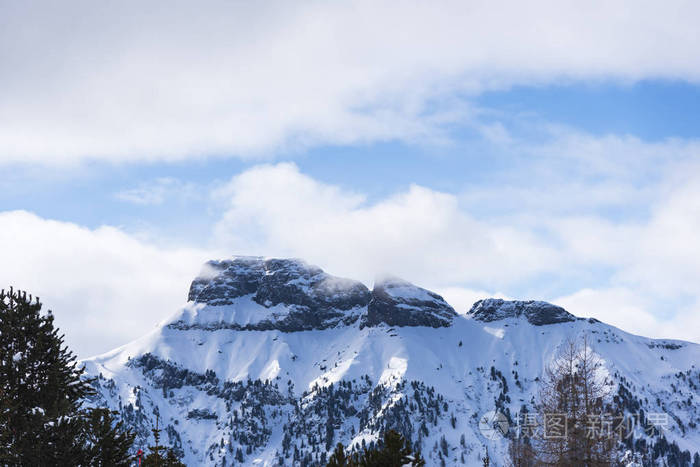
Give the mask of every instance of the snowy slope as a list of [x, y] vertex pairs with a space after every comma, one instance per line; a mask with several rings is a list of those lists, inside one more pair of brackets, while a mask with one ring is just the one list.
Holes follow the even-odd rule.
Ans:
[[157, 412], [166, 431], [166, 439], [182, 451], [187, 465], [313, 465], [322, 462], [338, 441], [357, 446], [373, 441], [384, 428], [396, 428], [420, 445], [429, 465], [477, 465], [487, 445], [496, 465], [501, 465], [507, 450], [505, 439], [485, 440], [478, 430], [479, 416], [497, 407], [515, 419], [523, 404], [531, 410], [538, 384], [536, 380], [566, 338], [586, 334], [616, 384], [615, 391], [630, 409], [669, 413], [669, 424], [663, 432], [668, 443], [676, 443], [679, 451], [700, 452], [700, 411], [696, 402], [700, 397], [700, 345], [681, 341], [655, 340], [632, 335], [600, 322], [574, 317], [561, 308], [542, 302], [479, 301], [467, 315], [459, 315], [438, 295], [393, 277], [380, 282], [371, 291], [359, 282], [337, 278], [299, 260], [244, 258], [210, 262], [192, 284], [187, 303], [153, 332], [111, 352], [84, 361], [89, 374], [99, 377], [97, 402], [115, 408], [139, 435], [139, 444], [146, 446]]

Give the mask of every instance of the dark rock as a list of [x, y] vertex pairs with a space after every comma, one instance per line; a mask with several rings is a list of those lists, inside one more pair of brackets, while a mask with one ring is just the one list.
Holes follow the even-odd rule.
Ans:
[[510, 318], [517, 318], [524, 316], [528, 322], [534, 325], [544, 325], [575, 321], [576, 317], [569, 313], [564, 308], [542, 301], [536, 301], [532, 300], [524, 301], [508, 301], [501, 299], [484, 299], [476, 302], [467, 314], [477, 321], [490, 322]]
[[283, 315], [271, 313], [269, 318], [247, 323], [198, 321], [192, 322], [177, 321], [170, 324], [169, 328], [182, 329], [279, 330], [285, 332], [292, 332], [333, 327], [340, 325], [350, 325], [360, 320], [362, 327], [373, 326], [383, 323], [393, 326], [420, 326], [439, 327], [450, 326], [456, 312], [441, 296], [399, 279], [389, 279], [377, 283], [371, 293], [362, 283], [329, 275], [317, 267], [296, 259], [265, 259], [258, 257], [237, 257], [229, 260], [211, 261], [206, 264], [203, 273], [192, 282], [188, 298], [192, 302], [207, 304], [198, 313], [207, 313], [208, 308], [233, 304], [238, 298], [246, 296], [267, 309], [283, 304], [287, 311]]
[[188, 419], [205, 420], [215, 420], [218, 418], [216, 414], [212, 412], [208, 409], [194, 409], [189, 411], [186, 418]]
[[263, 261], [258, 257], [237, 257], [231, 260], [213, 260], [206, 263], [201, 274], [191, 284], [188, 296], [188, 301], [195, 301], [213, 306], [231, 304], [233, 299], [256, 292], [261, 278], [265, 273]]
[[278, 304], [295, 305], [310, 310], [327, 309], [348, 310], [367, 305], [370, 298], [370, 291], [360, 282], [329, 275], [317, 267], [296, 259], [263, 259], [259, 257], [237, 257], [231, 260], [211, 261], [206, 264], [204, 273], [193, 281], [191, 285], [188, 300], [213, 306], [231, 304], [235, 298], [254, 293], [253, 300], [261, 305], [269, 308]]
[[295, 305], [310, 312], [329, 309], [346, 310], [366, 306], [370, 298], [369, 290], [360, 282], [333, 276], [325, 273], [321, 269], [298, 260], [271, 259], [264, 262], [264, 275], [261, 276], [254, 299], [258, 303], [264, 306], [269, 307], [279, 304]]
[[190, 330], [195, 329], [199, 330], [214, 331], [224, 329], [243, 331], [261, 331], [278, 330], [284, 332], [296, 332], [314, 330], [319, 330], [331, 328], [341, 324], [347, 326], [356, 322], [360, 318], [360, 314], [350, 314], [334, 312], [331, 309], [324, 312], [317, 313], [301, 310], [293, 310], [288, 315], [281, 319], [275, 320], [263, 320], [256, 323], [252, 323], [243, 325], [235, 323], [218, 322], [201, 324], [199, 323], [189, 324], [182, 321], [176, 321], [167, 325], [169, 329], [186, 330]]
[[[192, 282], [187, 300], [213, 307], [233, 304], [236, 298], [250, 295], [252, 300], [267, 309], [282, 304], [290, 311], [283, 317], [273, 317], [249, 324], [224, 323], [188, 324], [180, 321], [169, 324], [170, 329], [195, 329], [278, 330], [290, 332], [329, 328], [341, 324], [348, 325], [358, 321], [360, 313], [370, 301], [370, 291], [360, 282], [329, 275], [319, 268], [296, 259], [264, 259], [260, 257], [237, 257], [233, 259], [206, 263], [203, 273]], [[207, 313], [205, 308], [199, 313]]]
[[393, 326], [413, 326], [446, 327], [451, 325], [456, 313], [452, 307], [439, 295], [397, 278], [391, 278], [376, 284], [372, 292], [372, 297], [369, 303], [367, 314], [362, 318], [361, 326], [374, 326], [383, 323]]

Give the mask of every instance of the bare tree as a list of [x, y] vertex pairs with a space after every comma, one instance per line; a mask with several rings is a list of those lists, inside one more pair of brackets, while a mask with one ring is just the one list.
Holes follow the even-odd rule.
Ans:
[[616, 443], [611, 423], [610, 386], [601, 361], [590, 347], [587, 338], [583, 337], [580, 341], [567, 340], [558, 354], [547, 369], [542, 381], [538, 397], [538, 408], [541, 424], [538, 434], [532, 441], [532, 451], [529, 451], [529, 446], [514, 442], [510, 449], [514, 465], [527, 466], [533, 454], [537, 465], [568, 466], [573, 465], [589, 467], [609, 466], [613, 464], [613, 456]]
[[535, 467], [537, 464], [534, 450], [528, 438], [521, 437], [517, 437], [510, 440], [508, 455], [510, 461], [505, 464], [509, 467]]

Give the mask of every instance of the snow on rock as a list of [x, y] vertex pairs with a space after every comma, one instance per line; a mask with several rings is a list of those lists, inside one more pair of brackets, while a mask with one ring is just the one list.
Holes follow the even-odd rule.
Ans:
[[477, 301], [468, 312], [467, 316], [471, 316], [473, 319], [484, 322], [490, 322], [502, 320], [509, 318], [518, 318], [523, 317], [531, 324], [540, 326], [544, 325], [575, 321], [576, 317], [569, 313], [564, 308], [542, 301], [536, 301], [532, 300], [524, 301], [508, 301], [501, 299], [490, 298]]
[[227, 329], [258, 331], [267, 330], [280, 330], [286, 332], [297, 332], [352, 324], [361, 318], [362, 328], [385, 324], [392, 326], [421, 326], [440, 327], [449, 326], [456, 315], [454, 309], [439, 295], [397, 278], [388, 278], [378, 282], [371, 292], [360, 282], [329, 275], [319, 268], [297, 259], [266, 259], [259, 257], [234, 257], [233, 259], [207, 262], [200, 275], [192, 283], [188, 297], [189, 303], [183, 308], [181, 317], [170, 323], [169, 327], [182, 330], [195, 328], [208, 330]]
[[169, 326], [179, 329], [195, 328], [212, 330], [221, 329], [254, 330], [281, 330], [285, 332], [293, 332], [332, 327], [340, 324], [345, 325], [355, 322], [370, 300], [370, 292], [361, 282], [329, 275], [317, 267], [296, 259], [265, 259], [261, 257], [234, 257], [234, 259], [208, 262], [200, 275], [192, 283], [188, 296], [190, 312], [195, 307], [196, 313], [186, 313]]
[[435, 328], [449, 326], [457, 315], [453, 308], [439, 295], [397, 278], [387, 278], [375, 284], [368, 307], [367, 314], [362, 319], [362, 326], [375, 326], [382, 323], [392, 326], [427, 326]]
[[369, 291], [361, 282], [337, 277], [327, 274], [317, 267], [296, 259], [264, 259], [260, 257], [235, 257], [231, 260], [211, 261], [206, 264], [202, 274], [194, 280], [190, 288], [188, 300], [213, 306], [232, 304], [234, 299], [251, 294], [255, 302], [267, 308], [278, 304], [295, 305], [299, 307], [346, 310], [367, 305], [369, 298]]

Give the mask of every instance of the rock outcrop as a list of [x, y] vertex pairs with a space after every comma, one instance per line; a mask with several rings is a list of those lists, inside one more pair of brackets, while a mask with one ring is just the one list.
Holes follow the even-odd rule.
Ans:
[[[182, 319], [170, 324], [170, 328], [183, 329], [195, 328], [211, 330], [222, 329], [251, 330], [277, 330], [291, 332], [330, 328], [342, 323], [346, 325], [356, 322], [370, 300], [370, 291], [361, 282], [329, 275], [319, 268], [297, 259], [266, 259], [259, 257], [234, 257], [233, 259], [208, 262], [200, 275], [192, 282], [188, 296], [189, 303], [199, 306], [196, 317], [190, 323]], [[229, 319], [212, 320], [208, 317], [224, 316], [222, 309], [228, 312]], [[252, 303], [258, 305], [254, 313], [249, 312]]]
[[361, 326], [375, 326], [382, 323], [392, 326], [427, 326], [436, 328], [450, 326], [457, 312], [439, 295], [397, 278], [390, 278], [379, 282], [374, 286], [366, 315], [362, 317]]
[[192, 282], [188, 296], [189, 306], [196, 311], [173, 322], [168, 326], [178, 329], [203, 329], [207, 330], [228, 329], [258, 331], [275, 329], [288, 332], [324, 329], [341, 325], [350, 325], [360, 320], [361, 327], [371, 327], [383, 324], [391, 326], [426, 326], [435, 328], [449, 326], [456, 315], [454, 310], [441, 296], [400, 279], [394, 278], [379, 281], [371, 292], [361, 282], [329, 275], [319, 268], [297, 259], [266, 259], [259, 257], [236, 257], [225, 260], [208, 262], [199, 276]]
[[496, 299], [490, 298], [477, 301], [467, 314], [477, 321], [489, 322], [501, 320], [509, 318], [517, 318], [524, 317], [532, 325], [546, 325], [574, 321], [578, 318], [567, 312], [564, 308], [542, 301], [536, 301], [532, 300], [524, 301], [508, 301], [501, 299]]
[[234, 259], [208, 262], [205, 266], [203, 273], [192, 282], [187, 300], [214, 306], [233, 304], [234, 299], [251, 294], [254, 301], [267, 308], [280, 304], [293, 305], [311, 310], [321, 310], [328, 309], [349, 310], [356, 307], [366, 306], [370, 298], [370, 292], [361, 282], [329, 275], [317, 267], [296, 259], [265, 259], [258, 257], [235, 257]]

